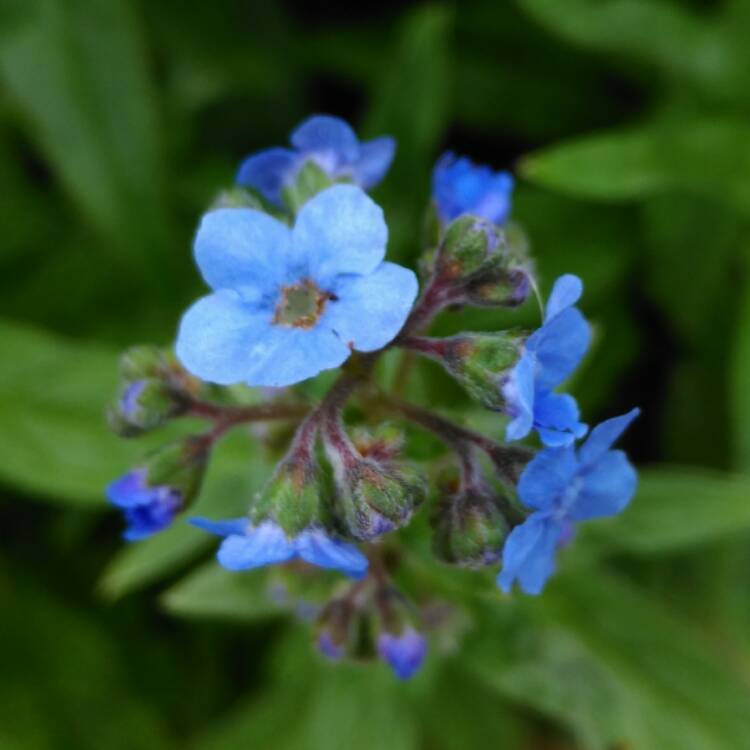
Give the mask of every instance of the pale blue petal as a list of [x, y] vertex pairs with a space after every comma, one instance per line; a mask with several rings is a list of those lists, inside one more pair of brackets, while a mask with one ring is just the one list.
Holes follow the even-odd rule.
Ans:
[[395, 154], [396, 142], [392, 137], [384, 136], [361, 144], [359, 158], [353, 166], [354, 177], [363, 188], [370, 189], [381, 181], [390, 167]]
[[236, 291], [222, 290], [199, 300], [188, 309], [181, 320], [176, 343], [176, 355], [188, 371], [205, 381], [225, 385], [237, 383], [246, 380], [253, 364], [264, 350], [264, 340], [271, 328], [271, 312], [256, 312], [242, 300]]
[[616, 450], [606, 452], [583, 473], [583, 484], [574, 501], [570, 506], [567, 514], [570, 519], [577, 521], [614, 515], [622, 511], [628, 504], [634, 495], [637, 483], [636, 473], [623, 451]]
[[296, 551], [299, 556], [307, 562], [322, 568], [337, 570], [353, 578], [360, 579], [366, 574], [368, 567], [368, 560], [355, 545], [339, 540], [328, 537], [325, 532], [319, 529], [303, 531], [294, 541]]
[[580, 298], [583, 292], [583, 284], [580, 278], [571, 274], [567, 274], [558, 278], [554, 285], [547, 303], [546, 310], [546, 320], [549, 320], [564, 310], [575, 305]]
[[359, 155], [359, 141], [353, 129], [342, 119], [327, 115], [315, 115], [308, 118], [293, 131], [290, 140], [293, 146], [304, 153], [329, 152], [337, 155], [340, 163], [347, 164], [355, 162]]
[[256, 190], [270, 202], [277, 206], [282, 206], [281, 190], [294, 177], [299, 161], [299, 157], [289, 149], [274, 147], [259, 152], [248, 157], [241, 163], [236, 178], [236, 182], [241, 185]]
[[248, 528], [244, 535], [230, 535], [222, 543], [217, 554], [217, 559], [222, 566], [233, 571], [239, 571], [287, 561], [295, 555], [293, 546], [282, 529], [271, 521], [265, 521], [258, 526]]
[[261, 343], [256, 346], [244, 378], [245, 382], [251, 386], [278, 387], [288, 386], [312, 377], [325, 370], [340, 366], [350, 356], [351, 351], [340, 338], [319, 322], [312, 328], [308, 329], [277, 325], [270, 325]]
[[591, 336], [590, 326], [577, 308], [567, 308], [553, 317], [532, 335], [527, 341], [526, 346], [535, 352], [538, 362], [536, 381], [537, 390], [551, 390], [572, 374], [587, 351]]
[[531, 431], [533, 424], [534, 402], [535, 395], [534, 380], [536, 361], [534, 353], [525, 348], [523, 354], [513, 369], [501, 388], [506, 404], [506, 413], [512, 418], [506, 428], [506, 440], [510, 441], [522, 439]]
[[398, 334], [410, 312], [418, 292], [418, 282], [414, 273], [410, 270], [389, 262], [383, 262], [370, 275], [343, 275], [337, 277], [331, 290], [337, 299], [328, 304], [319, 325], [329, 329], [345, 344], [359, 351], [369, 352], [382, 348]]
[[568, 487], [579, 469], [579, 465], [572, 447], [565, 448], [547, 448], [538, 452], [525, 468], [521, 475], [518, 485], [518, 495], [525, 506], [538, 510], [551, 510], [555, 509], [562, 495]]
[[390, 665], [398, 678], [404, 680], [408, 679], [416, 673], [423, 663], [427, 650], [427, 642], [423, 635], [416, 631], [413, 627], [407, 626], [399, 636], [386, 632], [381, 633], [377, 643], [379, 656]]
[[306, 203], [299, 212], [293, 231], [294, 254], [309, 258], [311, 277], [324, 289], [329, 288], [336, 275], [350, 273], [369, 274], [380, 264], [384, 257], [388, 234], [382, 210], [358, 187], [351, 185], [335, 185], [318, 194]]
[[194, 242], [195, 258], [205, 280], [213, 289], [249, 287], [273, 294], [281, 281], [285, 279], [292, 234], [287, 226], [267, 214], [248, 208], [221, 208], [207, 213], [203, 217]]
[[520, 525], [514, 528], [506, 541], [503, 553], [503, 567], [497, 578], [498, 585], [507, 593], [511, 591], [514, 581], [518, 581], [522, 590], [529, 595], [538, 595], [555, 569], [555, 553], [564, 529], [559, 523], [544, 513], [535, 513]]
[[605, 421], [595, 427], [584, 444], [579, 449], [579, 459], [582, 464], [590, 465], [597, 461], [615, 442], [630, 424], [640, 413], [640, 409], [635, 408], [625, 414]]
[[244, 517], [243, 518], [229, 519], [216, 521], [202, 517], [195, 517], [188, 520], [190, 524], [206, 532], [220, 536], [239, 535], [243, 535], [250, 524], [248, 518]]
[[579, 421], [579, 410], [576, 400], [568, 394], [560, 394], [544, 391], [536, 393], [534, 407], [534, 419], [537, 430], [544, 445], [551, 447], [558, 447], [571, 445], [578, 438], [583, 437], [587, 430], [587, 426]]

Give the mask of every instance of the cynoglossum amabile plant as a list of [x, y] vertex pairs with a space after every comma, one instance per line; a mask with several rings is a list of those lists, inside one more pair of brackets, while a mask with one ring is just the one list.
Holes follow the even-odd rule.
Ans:
[[[535, 332], [511, 328], [429, 336], [434, 317], [458, 307], [519, 307], [536, 284], [525, 237], [508, 226], [512, 178], [463, 159], [443, 159], [434, 170], [432, 208], [441, 216], [436, 244], [425, 253], [421, 295], [414, 271], [384, 260], [388, 231], [383, 212], [364, 191], [383, 176], [393, 155], [393, 142], [387, 138], [361, 144], [346, 124], [333, 118], [313, 117], [292, 134], [293, 149], [270, 149], [244, 162], [238, 181], [262, 194], [265, 202], [232, 188], [204, 215], [195, 237], [195, 260], [211, 291], [183, 314], [173, 355], [144, 347], [127, 356], [113, 426], [131, 437], [186, 416], [206, 421], [210, 427], [166, 446], [108, 487], [109, 499], [125, 512], [131, 542], [167, 528], [194, 498], [215, 444], [230, 430], [263, 421], [281, 421], [293, 438], [282, 454], [276, 430], [257, 437], [277, 460], [261, 491], [248, 498], [226, 498], [242, 504], [230, 520], [202, 516], [191, 520], [196, 527], [222, 538], [216, 557], [232, 573], [273, 565], [276, 576], [313, 575], [329, 597], [317, 611], [316, 642], [326, 658], [382, 659], [402, 679], [416, 674], [425, 658], [435, 619], [424, 615], [437, 602], [421, 576], [403, 575], [413, 560], [433, 550], [436, 565], [474, 568], [501, 565], [497, 583], [508, 592], [516, 579], [525, 593], [539, 593], [554, 569], [556, 550], [576, 522], [620, 512], [635, 491], [636, 475], [623, 453], [610, 447], [637, 412], [602, 423], [576, 448], [586, 431], [573, 396], [556, 392], [581, 361], [589, 345], [590, 327], [576, 306], [584, 287], [579, 277], [564, 275], [553, 286], [541, 326]], [[490, 412], [492, 428], [480, 432], [467, 427], [401, 394], [420, 356], [440, 363], [451, 377]], [[406, 423], [443, 441], [455, 470], [455, 483], [439, 485], [439, 500], [428, 504], [432, 544], [418, 543], [428, 526], [416, 523], [436, 475], [444, 473], [446, 456], [414, 452], [415, 436], [401, 429]], [[390, 351], [401, 351], [392, 381], [384, 357]], [[543, 441], [542, 450], [515, 443], [533, 432]], [[252, 396], [253, 404], [241, 403], [237, 391]], [[310, 181], [311, 168], [325, 179]], [[317, 375], [340, 367], [338, 376]], [[314, 387], [297, 385], [316, 377]]]

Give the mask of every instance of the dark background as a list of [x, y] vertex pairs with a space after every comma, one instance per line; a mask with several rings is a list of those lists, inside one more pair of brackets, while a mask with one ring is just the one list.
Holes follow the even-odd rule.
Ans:
[[[750, 478], [750, 324], [748, 277], [750, 193], [750, 3], [640, 0], [528, 0], [446, 3], [138, 2], [111, 0], [4, 0], [0, 5], [0, 480], [0, 749], [11, 750], [113, 748], [368, 748], [449, 750], [483, 745], [527, 749], [739, 750], [750, 747]], [[415, 265], [432, 164], [447, 148], [517, 174], [514, 216], [530, 236], [544, 293], [560, 272], [578, 273], [587, 285], [582, 307], [595, 325], [595, 345], [573, 387], [591, 423], [641, 405], [643, 412], [624, 445], [643, 470], [640, 494], [623, 518], [593, 525], [564, 556], [560, 575], [540, 600], [500, 597], [487, 577], [479, 587], [435, 564], [433, 585], [463, 602], [450, 637], [434, 644], [424, 673], [408, 686], [395, 683], [384, 667], [323, 666], [309, 649], [309, 635], [267, 606], [258, 578], [223, 575], [210, 561], [210, 541], [183, 528], [124, 550], [119, 521], [105, 504], [101, 489], [144, 451], [107, 434], [102, 413], [115, 391], [117, 352], [129, 343], [170, 343], [181, 312], [203, 289], [189, 252], [196, 221], [245, 154], [284, 141], [294, 125], [314, 111], [346, 117], [363, 137], [392, 133], [399, 142], [394, 168], [375, 194], [389, 218], [391, 258]], [[225, 514], [271, 471], [274, 458], [251, 446], [253, 476], [246, 479], [248, 445], [236, 439], [213, 468], [202, 504]], [[413, 387], [417, 397], [474, 420], [475, 410], [448, 381], [427, 369]], [[537, 322], [532, 304], [515, 315], [464, 312], [439, 322], [437, 332]]]

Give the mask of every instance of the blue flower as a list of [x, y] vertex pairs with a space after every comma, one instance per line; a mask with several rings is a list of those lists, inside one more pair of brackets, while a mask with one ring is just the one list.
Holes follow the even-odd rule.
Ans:
[[615, 515], [625, 508], [634, 494], [637, 482], [636, 472], [622, 451], [609, 449], [639, 413], [640, 409], [634, 409], [626, 414], [606, 421], [594, 428], [586, 441], [577, 450], [572, 446], [542, 449], [532, 460], [523, 472], [518, 485], [518, 493], [523, 504], [534, 511], [524, 522], [513, 529], [506, 542], [503, 552], [503, 566], [497, 580], [498, 584], [507, 594], [510, 590], [517, 579], [523, 591], [529, 594], [539, 594], [554, 570], [556, 548], [570, 540], [573, 522]]
[[382, 137], [361, 143], [352, 129], [346, 122], [336, 117], [325, 115], [316, 115], [307, 119], [294, 130], [290, 138], [293, 149], [277, 147], [261, 151], [247, 158], [240, 166], [236, 179], [239, 184], [256, 190], [274, 205], [282, 206], [282, 189], [294, 180], [298, 172], [307, 161], [312, 160], [332, 179], [348, 179], [366, 189], [370, 189], [380, 182], [390, 167], [395, 151], [395, 140], [390, 137]]
[[379, 656], [390, 665], [398, 678], [403, 680], [408, 679], [414, 675], [422, 665], [427, 649], [426, 639], [411, 626], [407, 626], [399, 636], [386, 632], [381, 633], [378, 638], [377, 645]]
[[318, 194], [302, 208], [292, 229], [267, 214], [248, 208], [224, 208], [205, 214], [195, 239], [195, 255], [203, 277], [215, 292], [199, 300], [183, 315], [175, 351], [187, 370], [206, 381], [224, 385], [242, 382], [255, 386], [288, 386], [342, 364], [354, 349], [367, 352], [382, 348], [395, 337], [404, 323], [417, 294], [418, 285], [414, 272], [383, 260], [388, 232], [381, 210], [359, 187], [337, 184]]
[[506, 429], [506, 440], [519, 440], [526, 436], [533, 427], [537, 430], [543, 443], [549, 446], [569, 445], [586, 434], [587, 426], [579, 421], [579, 409], [573, 396], [553, 392], [577, 367], [588, 348], [591, 336], [590, 327], [579, 310], [574, 306], [584, 289], [581, 280], [573, 275], [565, 275], [557, 279], [547, 304], [544, 324], [526, 340], [521, 357], [501, 387], [511, 420]]
[[135, 469], [108, 485], [106, 492], [109, 501], [122, 510], [128, 525], [123, 537], [128, 541], [138, 541], [163, 530], [170, 525], [183, 503], [182, 493], [176, 488], [164, 485], [160, 486], [148, 486], [146, 469]]
[[229, 571], [240, 571], [300, 559], [322, 568], [337, 570], [353, 578], [362, 578], [368, 570], [368, 560], [354, 545], [331, 537], [321, 528], [311, 527], [294, 536], [288, 536], [279, 525], [269, 519], [253, 525], [247, 518], [242, 518], [215, 522], [205, 518], [193, 518], [190, 522], [197, 527], [214, 534], [225, 537], [217, 553], [218, 562]]
[[484, 219], [495, 224], [501, 224], [505, 222], [511, 210], [511, 197], [514, 185], [513, 177], [507, 172], [503, 171], [494, 172], [490, 167], [475, 164], [467, 158], [463, 157], [458, 158], [450, 152], [443, 155], [435, 166], [432, 177], [433, 193], [439, 217], [443, 223], [449, 223], [461, 215], [470, 214]]

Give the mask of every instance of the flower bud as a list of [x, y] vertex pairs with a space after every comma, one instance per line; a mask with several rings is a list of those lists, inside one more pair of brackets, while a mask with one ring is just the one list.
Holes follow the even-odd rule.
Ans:
[[371, 612], [364, 602], [355, 602], [349, 595], [332, 600], [324, 609], [318, 619], [317, 628], [317, 646], [322, 655], [333, 661], [338, 661], [344, 658], [363, 660], [372, 659], [375, 654], [375, 645], [373, 639], [373, 625]]
[[339, 520], [350, 535], [359, 540], [370, 540], [406, 524], [416, 508], [425, 499], [426, 487], [423, 479], [410, 467], [385, 464], [369, 459], [360, 459], [342, 469], [335, 467], [338, 490], [335, 502], [335, 510]]
[[202, 482], [208, 457], [208, 444], [205, 439], [192, 437], [163, 447], [149, 456], [144, 463], [110, 484], [107, 489], [107, 496], [112, 503], [123, 511], [128, 526], [124, 534], [125, 540], [132, 541], [143, 539], [168, 527], [177, 513], [187, 507], [197, 495]]
[[108, 421], [112, 430], [125, 437], [135, 436], [154, 429], [162, 425], [185, 410], [187, 404], [176, 392], [163, 382], [155, 379], [147, 378], [130, 382], [125, 386], [117, 403], [108, 413]]
[[310, 158], [298, 172], [294, 180], [282, 190], [283, 201], [292, 213], [296, 214], [307, 201], [322, 191], [334, 184], [334, 180], [314, 160]]
[[378, 654], [382, 660], [389, 664], [399, 679], [409, 679], [420, 668], [426, 654], [427, 646], [426, 640], [415, 626], [415, 610], [399, 591], [389, 585], [379, 586], [375, 594], [375, 603], [380, 619], [380, 630], [377, 640]]
[[501, 511], [498, 502], [489, 486], [469, 487], [460, 492], [443, 497], [439, 503], [432, 520], [434, 530], [433, 549], [437, 557], [448, 563], [469, 568], [478, 568], [493, 564], [499, 561], [503, 544], [510, 530], [508, 522]]
[[410, 347], [439, 362], [466, 390], [471, 396], [490, 409], [499, 410], [504, 407], [505, 402], [502, 391], [502, 384], [521, 356], [524, 337], [518, 334], [504, 331], [481, 333], [462, 333], [452, 337], [441, 339], [435, 339], [415, 337], [408, 340]]
[[218, 193], [208, 210], [215, 210], [223, 208], [248, 208], [263, 211], [264, 207], [260, 199], [249, 190], [240, 186], [233, 186]]

